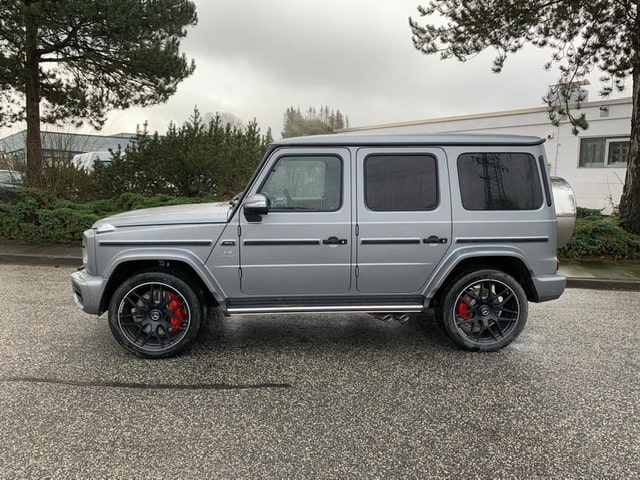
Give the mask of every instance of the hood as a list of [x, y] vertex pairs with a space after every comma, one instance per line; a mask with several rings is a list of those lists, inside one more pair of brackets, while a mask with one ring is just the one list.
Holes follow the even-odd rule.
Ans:
[[93, 228], [97, 229], [108, 224], [114, 227], [123, 227], [165, 225], [198, 224], [226, 223], [228, 219], [228, 214], [230, 210], [230, 206], [228, 202], [221, 202], [218, 203], [188, 204], [135, 210], [115, 215], [102, 219], [94, 224]]

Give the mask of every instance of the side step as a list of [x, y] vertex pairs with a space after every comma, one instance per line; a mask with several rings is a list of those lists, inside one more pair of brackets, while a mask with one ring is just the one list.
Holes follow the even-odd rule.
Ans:
[[404, 312], [422, 312], [425, 308], [425, 298], [421, 296], [402, 297], [391, 296], [334, 297], [281, 297], [237, 298], [227, 299], [223, 308], [226, 314], [288, 313], [340, 312], [383, 312], [387, 313]]

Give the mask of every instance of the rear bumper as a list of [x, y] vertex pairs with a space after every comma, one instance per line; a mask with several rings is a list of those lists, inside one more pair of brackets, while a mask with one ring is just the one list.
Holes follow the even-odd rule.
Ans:
[[558, 273], [553, 275], [549, 275], [533, 277], [532, 280], [537, 293], [537, 302], [543, 302], [553, 300], [559, 298], [566, 288], [566, 278]]
[[100, 305], [106, 282], [105, 278], [90, 275], [86, 270], [82, 269], [73, 273], [71, 276], [74, 302], [85, 312], [91, 314], [99, 315], [103, 313], [100, 309]]

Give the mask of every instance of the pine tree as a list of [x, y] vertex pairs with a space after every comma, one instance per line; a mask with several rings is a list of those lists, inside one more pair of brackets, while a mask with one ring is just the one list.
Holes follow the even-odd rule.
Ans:
[[421, 25], [417, 20], [410, 19], [414, 47], [425, 54], [439, 54], [442, 59], [454, 58], [464, 61], [491, 47], [497, 52], [493, 62], [493, 70], [500, 73], [508, 55], [516, 53], [528, 44], [551, 49], [551, 57], [545, 68], [558, 64], [560, 72], [559, 88], [546, 97], [551, 119], [557, 122], [562, 115], [567, 115], [574, 127], [574, 134], [588, 126], [584, 115], [572, 115], [571, 90], [562, 86], [577, 85], [594, 71], [602, 71], [602, 87], [600, 94], [607, 97], [613, 90], [622, 91], [628, 78], [632, 80], [632, 111], [630, 145], [625, 184], [620, 206], [621, 225], [628, 231], [640, 234], [640, 14], [637, 1], [623, 0], [591, 0], [587, 1], [565, 0], [432, 0], [426, 7], [417, 7], [421, 16], [438, 21]]
[[27, 181], [38, 187], [42, 166], [42, 148], [40, 142], [40, 123], [56, 123], [69, 122], [79, 125], [87, 121], [97, 129], [105, 123], [107, 110], [135, 105], [144, 106], [164, 102], [175, 92], [178, 84], [193, 72], [195, 65], [180, 52], [180, 41], [186, 34], [186, 27], [197, 22], [195, 4], [187, 0], [14, 0], [0, 2], [0, 125], [8, 125], [27, 119]]
[[321, 106], [318, 112], [315, 107], [309, 107], [304, 116], [300, 113], [300, 108], [288, 107], [284, 115], [283, 122], [283, 130], [281, 134], [283, 138], [287, 138], [308, 135], [314, 135], [332, 133], [349, 125], [348, 122], [340, 111], [331, 109], [327, 106]]

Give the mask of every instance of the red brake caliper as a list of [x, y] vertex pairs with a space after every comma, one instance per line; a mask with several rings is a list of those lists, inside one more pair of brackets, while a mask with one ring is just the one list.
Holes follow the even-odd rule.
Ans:
[[[467, 304], [462, 300], [460, 300], [457, 305], [456, 308], [456, 312], [459, 319], [464, 321], [469, 320], [471, 319], [473, 315], [470, 311], [470, 308], [468, 304]], [[465, 313], [468, 312], [470, 313]]]
[[[173, 292], [168, 292], [168, 296], [171, 301], [168, 305], [168, 309], [173, 312], [172, 316], [170, 320], [171, 325], [175, 327], [179, 327], [182, 325], [185, 314], [185, 310], [183, 305], [182, 307], [180, 301], [177, 297]], [[171, 329], [171, 333], [175, 333], [178, 329], [176, 328]]]

